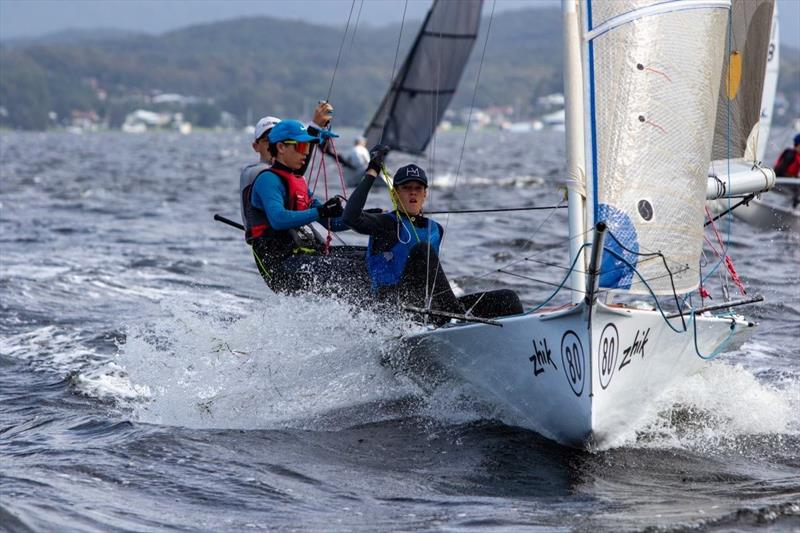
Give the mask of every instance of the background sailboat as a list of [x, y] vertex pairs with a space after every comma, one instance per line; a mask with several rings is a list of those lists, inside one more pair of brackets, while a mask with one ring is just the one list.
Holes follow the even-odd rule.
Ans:
[[[388, 90], [377, 110], [364, 132], [368, 148], [380, 143], [389, 145], [393, 150], [414, 154], [422, 154], [427, 147], [453, 97], [478, 35], [483, 0], [443, 1], [435, 0], [428, 13], [408, 53], [394, 77]], [[350, 169], [346, 177], [347, 185], [355, 185], [362, 178], [364, 169]]]

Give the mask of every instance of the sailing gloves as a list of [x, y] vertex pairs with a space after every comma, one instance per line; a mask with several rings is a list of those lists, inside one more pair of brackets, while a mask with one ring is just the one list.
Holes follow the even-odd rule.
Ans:
[[372, 170], [379, 174], [381, 172], [384, 162], [386, 156], [390, 150], [390, 146], [379, 144], [370, 149], [370, 156], [371, 158], [368, 165], [367, 170]]
[[336, 218], [342, 216], [344, 210], [342, 206], [340, 197], [336, 196], [336, 197], [331, 198], [323, 204], [317, 207], [318, 213], [320, 218]]

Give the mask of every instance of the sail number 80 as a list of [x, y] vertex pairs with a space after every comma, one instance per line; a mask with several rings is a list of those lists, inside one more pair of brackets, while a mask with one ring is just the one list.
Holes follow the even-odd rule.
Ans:
[[586, 369], [584, 351], [580, 339], [575, 332], [570, 330], [563, 335], [561, 343], [561, 352], [564, 371], [568, 382], [573, 391], [577, 396], [581, 396], [584, 388]]

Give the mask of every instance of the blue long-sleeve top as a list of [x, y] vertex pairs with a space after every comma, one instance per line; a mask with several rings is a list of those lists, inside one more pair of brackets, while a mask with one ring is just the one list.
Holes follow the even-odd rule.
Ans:
[[[256, 208], [264, 211], [271, 227], [275, 230], [282, 231], [293, 229], [315, 222], [319, 222], [327, 228], [330, 222], [330, 229], [334, 231], [343, 231], [349, 229], [344, 223], [340, 217], [334, 218], [320, 218], [317, 208], [321, 204], [313, 195], [312, 190], [308, 191], [312, 208], [300, 211], [289, 210], [285, 208], [286, 188], [281, 178], [273, 172], [264, 171], [256, 180], [252, 188], [251, 197], [251, 204]], [[275, 164], [275, 168], [283, 168], [281, 164]]]

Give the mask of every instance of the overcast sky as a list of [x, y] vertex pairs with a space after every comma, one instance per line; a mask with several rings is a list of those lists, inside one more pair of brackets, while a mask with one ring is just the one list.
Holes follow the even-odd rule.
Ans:
[[[86, 29], [109, 28], [158, 33], [195, 24], [247, 16], [266, 15], [323, 24], [343, 25], [347, 20], [353, 0], [37, 0], [0, 0], [0, 39], [38, 36], [66, 29]], [[364, 0], [359, 23], [377, 26], [401, 21], [405, 0]], [[800, 48], [800, 0], [777, 0], [781, 18], [781, 42]], [[532, 6], [554, 7], [560, 5], [560, 0], [497, 0], [496, 11], [512, 10]], [[409, 0], [407, 19], [421, 19], [431, 4], [431, 0]], [[493, 2], [487, 0], [484, 9], [487, 14]], [[355, 12], [359, 9], [362, 0], [355, 0]]]

